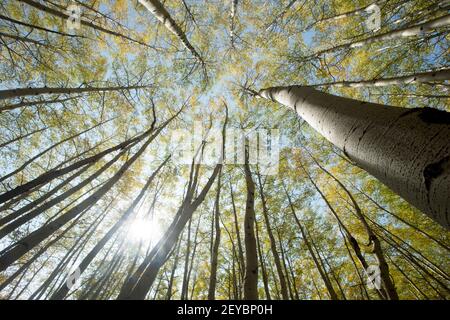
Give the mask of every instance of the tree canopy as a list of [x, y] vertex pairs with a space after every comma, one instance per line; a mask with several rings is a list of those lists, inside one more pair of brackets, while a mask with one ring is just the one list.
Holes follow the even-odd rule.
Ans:
[[4, 0], [0, 5], [0, 299], [343, 299], [446, 299], [450, 297], [450, 138], [449, 4], [445, 1], [413, 0], [210, 0]]

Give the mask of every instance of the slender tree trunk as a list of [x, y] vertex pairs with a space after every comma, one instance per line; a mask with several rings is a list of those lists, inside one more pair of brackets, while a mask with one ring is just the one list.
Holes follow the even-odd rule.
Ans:
[[448, 140], [450, 133], [450, 113], [430, 108], [420, 108], [408, 109], [376, 104], [335, 96], [306, 87], [293, 86], [291, 87], [278, 87], [261, 90], [257, 95], [283, 104], [293, 109], [316, 130], [332, 143], [342, 150], [346, 156], [360, 167], [374, 176], [410, 203], [446, 228], [450, 227], [449, 215], [450, 209], [450, 147]]
[[37, 133], [47, 130], [50, 127], [42, 127], [44, 128], [37, 129], [23, 135], [21, 135], [15, 138], [0, 144], [0, 148], [2, 148], [10, 144], [25, 138], [34, 134]]
[[234, 194], [233, 189], [231, 183], [231, 179], [230, 182], [230, 192], [231, 198], [232, 208], [234, 219], [234, 224], [236, 232], [237, 244], [238, 245], [239, 263], [240, 267], [239, 268], [241, 277], [241, 281], [243, 280], [245, 267], [245, 263], [244, 252], [241, 237], [238, 218], [237, 216], [237, 212], [234, 198]]
[[[124, 283], [118, 296], [118, 299], [145, 299], [145, 298], [153, 283], [159, 270], [165, 262], [169, 253], [175, 244], [187, 222], [198, 207], [204, 200], [222, 167], [222, 162], [224, 158], [225, 134], [226, 127], [228, 120], [228, 108], [225, 104], [226, 115], [222, 130], [222, 152], [219, 161], [205, 185], [194, 199], [194, 193], [197, 188], [199, 169], [200, 164], [195, 164], [195, 157], [192, 162], [190, 177], [187, 190], [182, 204], [177, 212], [174, 220], [164, 235], [155, 246], [130, 279]], [[203, 152], [204, 143], [202, 143], [202, 150]]]
[[190, 254], [191, 238], [191, 234], [192, 216], [189, 220], [187, 227], [187, 233], [186, 246], [185, 255], [184, 268], [182, 286], [180, 299], [182, 300], [186, 300], [187, 299], [188, 291], [188, 282], [189, 264]]
[[362, 40], [343, 44], [335, 46], [334, 47], [318, 51], [308, 58], [312, 58], [317, 57], [325, 53], [332, 52], [340, 49], [349, 48], [355, 48], [363, 46], [375, 42], [387, 41], [395, 39], [419, 36], [426, 32], [430, 32], [438, 28], [448, 26], [450, 23], [450, 15], [446, 15], [414, 26], [408, 26], [376, 35], [366, 38]]
[[321, 277], [325, 285], [332, 300], [338, 300], [338, 296], [334, 289], [325, 272], [327, 272], [323, 268], [321, 264], [312, 247], [310, 240], [309, 240], [305, 230], [297, 216], [292, 202], [289, 193], [285, 187], [285, 192], [289, 201], [289, 205], [295, 220], [300, 230], [301, 234], [306, 246]]
[[175, 255], [171, 273], [168, 284], [167, 292], [166, 296], [166, 300], [170, 300], [172, 298], [173, 294], [173, 285], [175, 277], [175, 272], [178, 266], [179, 257], [181, 245], [181, 237], [180, 240], [178, 242]]
[[234, 48], [235, 38], [235, 21], [238, 3], [238, 0], [231, 0], [230, 22], [230, 39], [231, 47]]
[[[8, 223], [18, 218], [29, 211], [36, 207], [43, 202], [55, 194], [65, 186], [69, 184], [70, 182], [83, 174], [91, 165], [87, 165], [79, 170], [55, 187], [37, 199], [31, 202], [10, 214], [1, 219], [0, 220], [0, 226], [3, 226]], [[0, 230], [0, 240], [3, 236], [3, 234], [6, 234], [11, 231], [18, 227], [18, 225], [8, 231], [3, 229]], [[28, 218], [23, 223], [29, 221], [32, 217]], [[61, 197], [62, 201], [68, 197]], [[58, 200], [55, 204], [60, 202]], [[38, 212], [34, 217], [39, 214]], [[53, 200], [52, 198], [49, 202]], [[81, 188], [77, 189], [80, 190]]]
[[[52, 291], [52, 287], [49, 286], [54, 282], [57, 283], [59, 279], [58, 274], [62, 274], [72, 258], [78, 253], [82, 251], [84, 247], [91, 238], [97, 228], [106, 216], [110, 207], [115, 199], [114, 199], [108, 203], [100, 213], [94, 220], [81, 234], [75, 242], [59, 262], [52, 270], [50, 274], [47, 278], [33, 293], [29, 298], [30, 300], [34, 299], [38, 299], [45, 294], [45, 292], [49, 290]], [[74, 221], [74, 223], [89, 210], [90, 206], [78, 217]], [[49, 241], [50, 244], [53, 241]]]
[[[194, 268], [194, 264], [198, 245], [199, 243], [197, 242], [198, 236], [200, 230], [201, 214], [198, 218], [198, 220], [194, 237], [192, 254], [191, 255], [190, 264], [188, 269], [187, 280], [188, 288], [189, 286], [190, 280], [192, 272]], [[191, 299], [196, 285], [196, 282], [197, 272], [196, 272], [194, 277], [190, 295]], [[189, 299], [187, 294], [185, 299]]]
[[289, 298], [288, 289], [286, 283], [286, 279], [282, 269], [282, 265], [279, 254], [277, 250], [275, 237], [274, 236], [270, 224], [268, 210], [260, 174], [257, 172], [259, 191], [263, 209], [263, 213], [266, 229], [269, 237], [271, 250], [274, 260], [275, 264], [281, 289], [282, 300], [288, 300]]
[[[280, 250], [281, 255], [281, 259], [284, 275], [285, 273], [287, 287], [288, 289], [290, 298], [293, 300], [295, 299], [294, 293], [295, 291], [292, 287], [296, 285], [292, 285], [290, 278], [290, 273], [289, 275], [288, 267], [286, 263], [287, 259], [283, 245], [282, 238], [280, 235], [279, 230], [276, 230], [278, 243]], [[295, 280], [295, 278], [292, 279]]]
[[58, 218], [38, 229], [22, 239], [12, 249], [0, 256], [0, 271], [4, 270], [21, 257], [68, 222], [76, 217], [85, 209], [93, 203], [98, 202], [119, 180], [125, 172], [141, 155], [156, 136], [154, 135], [149, 138], [135, 154], [121, 166], [121, 167], [109, 180], [90, 196]]
[[270, 288], [269, 288], [267, 271], [265, 266], [263, 256], [264, 258], [262, 251], [260, 238], [259, 233], [259, 229], [257, 221], [255, 219], [255, 231], [257, 246], [259, 261], [260, 262], [262, 278], [266, 297], [266, 300], [271, 300]]
[[211, 270], [210, 274], [208, 296], [208, 300], [215, 300], [215, 295], [217, 280], [217, 274], [218, 256], [221, 237], [220, 222], [220, 202], [221, 180], [221, 172], [219, 172], [218, 178], [216, 195], [215, 204], [215, 214], [214, 218], [215, 226], [214, 225], [215, 232], [213, 248], [211, 258]]
[[35, 261], [43, 254], [54, 244], [60, 240], [69, 231], [75, 226], [76, 226], [79, 221], [84, 215], [84, 213], [78, 217], [63, 231], [56, 237], [47, 243], [35, 254], [28, 260], [16, 271], [3, 282], [1, 283], [0, 287], [0, 291], [4, 290], [17, 276], [23, 272]]
[[255, 186], [249, 164], [249, 148], [248, 141], [245, 142], [245, 162], [244, 167], [247, 192], [246, 207], [244, 221], [245, 242], [246, 258], [246, 269], [244, 283], [244, 300], [258, 300], [258, 294], [257, 286], [258, 280], [258, 260], [255, 235], [255, 215], [254, 204]]
[[[141, 41], [137, 40], [115, 31], [104, 28], [91, 22], [87, 21], [83, 19], [80, 19], [80, 24], [101, 32], [125, 39], [130, 41], [147, 47], [152, 48], [152, 47], [145, 43]], [[27, 4], [39, 10], [58, 17], [63, 19], [66, 21], [71, 17], [65, 13], [32, 0], [19, 0], [19, 1]]]
[[177, 37], [182, 43], [186, 49], [190, 51], [193, 56], [202, 64], [204, 63], [200, 55], [188, 40], [186, 35], [178, 25], [173, 19], [160, 1], [156, 0], [137, 0], [148, 10], [163, 24], [165, 28]]
[[[336, 211], [331, 204], [324, 194], [314, 181], [310, 174], [300, 161], [300, 165], [311, 183], [320, 196], [326, 204], [337, 221], [339, 226], [344, 232], [347, 238], [363, 268], [367, 270], [369, 266], [364, 256], [360, 246], [358, 242], [352, 235], [343, 223], [340, 218]], [[381, 289], [376, 288], [379, 294], [380, 298], [385, 299], [387, 294], [382, 294]]]
[[76, 96], [74, 97], [70, 97], [63, 99], [42, 100], [34, 101], [24, 101], [16, 104], [8, 105], [7, 105], [0, 107], [0, 112], [13, 110], [16, 109], [24, 107], [32, 106], [37, 105], [43, 105], [41, 104], [47, 105], [59, 103], [63, 103], [67, 101], [73, 100], [78, 98], [81, 96]]
[[398, 295], [396, 291], [395, 286], [390, 277], [388, 264], [385, 260], [383, 251], [379, 240], [373, 232], [366, 220], [363, 214], [361, 209], [358, 204], [353, 195], [346, 187], [343, 183], [327, 170], [308, 152], [313, 160], [321, 170], [331, 177], [335, 181], [338, 183], [342, 190], [347, 194], [351, 201], [355, 211], [356, 215], [360, 221], [363, 225], [369, 240], [369, 244], [373, 247], [372, 251], [376, 258], [380, 271], [382, 282], [387, 298], [391, 300], [398, 300]]
[[70, 141], [96, 128], [112, 120], [108, 120], [108, 121], [101, 122], [91, 127], [76, 134], [70, 136], [54, 144], [35, 155], [28, 160], [20, 166], [20, 167], [5, 175], [0, 178], [0, 182], [1, 182], [18, 173], [24, 170], [28, 165], [32, 163], [37, 159], [49, 152], [58, 146], [68, 141]]
[[152, 139], [158, 135], [173, 119], [177, 117], [184, 107], [184, 105], [177, 113], [167, 120], [159, 127], [154, 132], [154, 126], [157, 118], [155, 118], [149, 129], [145, 132], [105, 150], [99, 153], [84, 159], [78, 161], [61, 169], [55, 168], [41, 175], [34, 179], [0, 195], [0, 204], [5, 202], [33, 188], [47, 183], [57, 178], [75, 170], [89, 163], [94, 163], [96, 162], [106, 155], [115, 151], [123, 149], [130, 145], [135, 144], [146, 138], [148, 136], [153, 133]]
[[94, 87], [74, 87], [70, 88], [48, 87], [22, 88], [0, 90], [0, 100], [8, 99], [27, 96], [35, 96], [45, 94], [73, 94], [89, 92], [105, 92], [112, 91], [131, 90], [135, 89], [148, 88], [152, 85], [134, 85], [132, 86]]
[[327, 86], [346, 87], [351, 87], [355, 88], [362, 87], [379, 87], [393, 85], [412, 84], [417, 83], [437, 81], [444, 81], [450, 79], [450, 69], [445, 68], [439, 70], [426, 72], [394, 77], [371, 79], [373, 80], [347, 81], [337, 81], [319, 84], [312, 85], [311, 87]]
[[411, 279], [404, 271], [405, 270], [401, 269], [399, 265], [398, 265], [388, 256], [389, 259], [392, 265], [394, 265], [397, 270], [399, 270], [399, 271], [411, 285], [414, 289], [420, 293], [427, 301], [429, 298]]
[[[158, 173], [161, 169], [168, 161], [171, 157], [167, 157], [160, 165], [152, 174], [149, 178], [146, 183], [137, 196], [120, 218], [108, 231], [91, 250], [84, 258], [78, 267], [78, 270], [81, 275], [104, 247], [118, 229], [123, 226], [126, 222], [131, 220], [135, 215], [135, 209], [146, 193], [149, 187]], [[69, 291], [69, 287], [64, 284], [49, 298], [52, 300], [62, 300], [66, 296]], [[72, 277], [75, 275], [73, 273], [67, 277]]]
[[[47, 202], [41, 206], [21, 216], [17, 214], [7, 216], [3, 219], [0, 220], [0, 226], [8, 222], [15, 218], [15, 220], [8, 224], [4, 226], [0, 231], [0, 239], [2, 239], [9, 234], [18, 228], [29, 222], [34, 218], [38, 216], [55, 205], [69, 198], [70, 195], [74, 194], [79, 191], [100, 176], [104, 172], [114, 164], [124, 155], [127, 150], [125, 149], [94, 173], [90, 176], [75, 186], [66, 191]], [[21, 209], [17, 213], [22, 214]], [[73, 177], [69, 177], [69, 179]]]
[[295, 294], [295, 298], [296, 300], [300, 300], [300, 297], [299, 292], [297, 286], [296, 275], [294, 272], [294, 271], [289, 255], [286, 255], [287, 266], [292, 279], [292, 284], [293, 290]]

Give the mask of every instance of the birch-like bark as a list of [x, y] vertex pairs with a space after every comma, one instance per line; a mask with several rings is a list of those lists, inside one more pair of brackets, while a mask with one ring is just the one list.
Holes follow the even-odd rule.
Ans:
[[306, 58], [313, 58], [321, 55], [327, 53], [346, 48], [355, 48], [360, 47], [376, 42], [388, 41], [401, 38], [416, 37], [421, 35], [425, 33], [428, 33], [439, 28], [447, 26], [450, 24], [450, 14], [423, 23], [412, 26], [406, 26], [401, 28], [376, 35], [357, 41], [343, 44], [335, 46], [331, 48], [320, 50], [316, 52], [311, 56]]
[[161, 2], [157, 0], [137, 0], [148, 10], [163, 24], [165, 28], [177, 37], [182, 43], [185, 48], [190, 51], [193, 56], [202, 64], [204, 63], [202, 58], [200, 55], [188, 40], [186, 35], [170, 15]]
[[311, 85], [311, 87], [329, 86], [344, 87], [351, 87], [355, 88], [364, 87], [379, 87], [393, 85], [402, 85], [419, 83], [450, 80], [450, 68], [445, 68], [439, 70], [426, 72], [407, 75], [394, 77], [380, 78], [370, 80], [352, 81], [338, 81], [319, 84]]
[[148, 88], [152, 85], [134, 85], [132, 86], [127, 86], [105, 87], [88, 87], [68, 88], [48, 87], [26, 88], [20, 88], [12, 89], [0, 90], [0, 100], [8, 99], [12, 98], [28, 96], [35, 96], [45, 94], [71, 94], [89, 92], [104, 92], [111, 91], [130, 90], [135, 89]]
[[230, 39], [231, 47], [234, 48], [235, 36], [235, 20], [238, 3], [238, 0], [231, 0], [231, 4], [230, 21]]
[[450, 211], [450, 170], [450, 113], [430, 108], [402, 108], [365, 102], [336, 96], [321, 92], [309, 87], [291, 86], [289, 87], [274, 87], [261, 90], [257, 95], [280, 103], [293, 109], [318, 132], [329, 141], [342, 150], [349, 159], [385, 184], [411, 204], [419, 209], [431, 218], [446, 228], [450, 227], [449, 215]]

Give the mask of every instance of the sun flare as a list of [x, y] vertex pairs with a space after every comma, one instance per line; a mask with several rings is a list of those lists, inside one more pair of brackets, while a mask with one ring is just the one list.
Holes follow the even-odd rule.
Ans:
[[145, 243], [153, 243], [159, 240], [162, 234], [161, 226], [155, 221], [138, 218], [133, 221], [130, 226], [128, 234], [130, 239], [137, 242], [142, 241]]

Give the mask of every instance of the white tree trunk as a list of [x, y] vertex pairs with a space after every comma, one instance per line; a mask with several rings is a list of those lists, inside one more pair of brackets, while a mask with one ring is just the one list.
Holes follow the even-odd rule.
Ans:
[[274, 87], [261, 90], [257, 95], [280, 103], [293, 109], [318, 132], [339, 148], [353, 161], [359, 166], [374, 176], [410, 203], [446, 228], [450, 227], [449, 215], [450, 205], [450, 113], [430, 108], [402, 108], [370, 103], [332, 95], [318, 91], [310, 87], [291, 86], [289, 87]]
[[337, 87], [377, 87], [393, 85], [397, 85], [418, 83], [450, 80], [450, 68], [444, 69], [401, 76], [385, 78], [380, 78], [371, 80], [351, 81], [339, 81], [320, 84], [313, 85], [314, 87], [321, 86], [328, 86], [333, 85]]
[[203, 61], [200, 55], [191, 44], [188, 40], [185, 34], [172, 18], [168, 12], [161, 3], [160, 1], [156, 0], [137, 0], [144, 6], [173, 34], [183, 43], [184, 47], [190, 51], [201, 64]]
[[412, 26], [408, 26], [376, 35], [355, 42], [347, 43], [335, 46], [331, 48], [320, 50], [315, 53], [307, 58], [313, 58], [325, 53], [332, 52], [339, 49], [348, 48], [355, 48], [370, 44], [369, 43], [386, 41], [401, 38], [406, 38], [410, 37], [419, 36], [424, 33], [428, 33], [438, 28], [450, 25], [450, 14], [416, 25]]
[[27, 96], [35, 96], [43, 94], [71, 94], [89, 92], [102, 92], [111, 91], [130, 90], [134, 89], [147, 88], [152, 86], [150, 85], [138, 85], [134, 86], [127, 86], [105, 87], [88, 87], [68, 88], [48, 87], [26, 88], [9, 89], [5, 90], [0, 90], [0, 100], [13, 98]]

